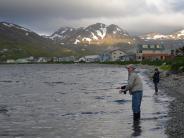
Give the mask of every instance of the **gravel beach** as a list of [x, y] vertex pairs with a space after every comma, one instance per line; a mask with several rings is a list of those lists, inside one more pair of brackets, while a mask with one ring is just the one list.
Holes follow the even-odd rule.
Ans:
[[[169, 112], [168, 114], [170, 119], [168, 120], [166, 130], [166, 134], [167, 134], [169, 138], [183, 138], [184, 136], [184, 96], [184, 84], [183, 86], [184, 80], [184, 73], [174, 74], [172, 74], [167, 76], [165, 71], [160, 70], [161, 73], [160, 76], [161, 77], [160, 82], [158, 88], [164, 92], [165, 92], [171, 97], [173, 97], [173, 99], [170, 103], [169, 108]], [[152, 76], [154, 71], [154, 68], [156, 67], [152, 66], [141, 65], [140, 68], [147, 69], [147, 71], [145, 72], [152, 80]]]

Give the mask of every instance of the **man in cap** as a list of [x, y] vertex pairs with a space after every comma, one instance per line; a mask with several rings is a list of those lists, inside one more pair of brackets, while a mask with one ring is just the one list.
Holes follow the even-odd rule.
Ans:
[[128, 85], [124, 86], [126, 87], [121, 86], [123, 87], [120, 87], [125, 89], [120, 90], [120, 93], [124, 92], [125, 94], [125, 91], [129, 91], [130, 95], [132, 95], [132, 106], [134, 121], [136, 121], [140, 119], [140, 111], [141, 113], [140, 108], [142, 99], [143, 91], [143, 85], [140, 77], [135, 73], [135, 69], [136, 69], [135, 65], [131, 64], [126, 67], [128, 71]]

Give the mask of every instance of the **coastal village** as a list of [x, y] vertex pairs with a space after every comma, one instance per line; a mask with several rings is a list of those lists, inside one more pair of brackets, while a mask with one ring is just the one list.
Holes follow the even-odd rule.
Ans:
[[0, 0], [0, 125], [0, 138], [184, 138], [184, 0], [70, 0]]
[[136, 45], [133, 51], [129, 52], [126, 51], [120, 48], [119, 48], [108, 50], [98, 55], [88, 55], [81, 57], [70, 56], [66, 57], [35, 57], [31, 56], [26, 58], [14, 59], [8, 59], [7, 58], [6, 63], [11, 64], [15, 63], [19, 64], [24, 63], [58, 63], [67, 62], [82, 63], [80, 62], [87, 63], [102, 62], [129, 61], [141, 61], [148, 60], [152, 61], [157, 60], [163, 60], [170, 59], [177, 55], [183, 55], [183, 53], [178, 50], [169, 50], [162, 45], [158, 44], [138, 44], [140, 45]]

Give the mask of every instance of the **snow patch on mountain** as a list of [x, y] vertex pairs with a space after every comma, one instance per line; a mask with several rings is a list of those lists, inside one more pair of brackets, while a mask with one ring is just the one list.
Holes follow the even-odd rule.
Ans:
[[102, 32], [102, 39], [106, 36], [107, 28], [101, 28]]
[[113, 34], [116, 34], [118, 32], [114, 31], [113, 30]]
[[14, 27], [14, 28], [22, 30], [28, 32], [32, 32], [30, 30], [16, 25], [9, 23], [4, 23], [6, 22], [2, 23], [3, 25], [9, 27], [9, 28]]
[[91, 32], [93, 40], [98, 40], [98, 37], [95, 35], [93, 34], [95, 33]]
[[57, 34], [53, 34], [55, 35], [48, 37], [53, 40], [56, 38], [63, 38], [64, 36]]
[[88, 41], [90, 45], [91, 39], [89, 38], [84, 37], [82, 40], [83, 41]]
[[[167, 36], [163, 35], [154, 35], [152, 39], [158, 39], [167, 38]], [[148, 38], [149, 40], [149, 37]], [[151, 39], [151, 38], [150, 37], [150, 39]]]
[[130, 36], [128, 34], [125, 33], [122, 35], [126, 36]]
[[59, 34], [64, 34], [67, 30], [66, 28], [65, 30], [64, 30]]
[[74, 43], [75, 44], [81, 43], [80, 42], [80, 40], [76, 39]]
[[184, 34], [184, 29], [179, 32], [182, 34]]
[[150, 40], [177, 40], [184, 39], [184, 29], [181, 30], [176, 32], [174, 32], [170, 34], [163, 35], [163, 34], [156, 33], [152, 33], [141, 36], [140, 37], [141, 39]]
[[3, 23], [2, 24], [8, 27], [14, 27], [14, 25], [13, 24]]
[[177, 35], [178, 37], [183, 36], [184, 36], [184, 29], [180, 31], [179, 31]]
[[107, 29], [105, 28], [99, 28], [101, 29], [96, 31], [98, 36], [99, 36], [103, 39], [106, 35], [106, 33]]
[[31, 32], [31, 31], [25, 28], [21, 27], [17, 27], [15, 28], [20, 29], [24, 31]]
[[121, 31], [122, 30], [117, 27], [117, 31]]

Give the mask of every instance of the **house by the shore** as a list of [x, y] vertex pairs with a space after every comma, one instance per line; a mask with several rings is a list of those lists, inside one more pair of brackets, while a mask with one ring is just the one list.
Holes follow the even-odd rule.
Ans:
[[136, 46], [136, 59], [137, 61], [148, 60], [164, 60], [170, 58], [171, 58], [171, 53], [170, 53], [165, 49], [164, 45], [156, 44], [140, 44]]
[[87, 56], [86, 56], [79, 58], [78, 62], [89, 62], [87, 63], [94, 62], [99, 62], [100, 60], [100, 56], [98, 55], [89, 55]]
[[100, 55], [101, 56], [101, 60], [102, 62], [107, 61], [131, 61], [136, 59], [135, 56], [135, 54], [133, 53], [127, 53], [127, 51], [119, 49], [113, 49], [115, 50], [111, 50], [107, 51]]
[[119, 49], [115, 49], [117, 50], [113, 50], [109, 52], [111, 56], [111, 61], [115, 61], [120, 60], [120, 57], [127, 55], [125, 52]]
[[15, 63], [17, 62], [13, 59], [8, 59], [7, 58], [6, 63], [10, 64]]

